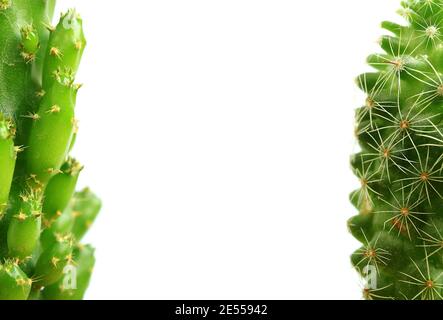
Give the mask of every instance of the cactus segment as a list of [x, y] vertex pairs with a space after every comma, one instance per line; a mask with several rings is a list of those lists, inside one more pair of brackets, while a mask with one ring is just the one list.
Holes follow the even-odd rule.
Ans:
[[8, 200], [14, 172], [16, 161], [16, 150], [14, 146], [13, 135], [11, 125], [11, 123], [5, 120], [0, 113], [0, 170], [2, 178], [0, 180], [0, 220], [2, 217], [7, 207]]
[[69, 237], [58, 238], [56, 244], [42, 253], [35, 267], [35, 272], [34, 277], [38, 286], [43, 287], [50, 285], [58, 281], [63, 275], [66, 265], [73, 263], [73, 239]]
[[43, 89], [50, 89], [56, 80], [55, 74], [59, 73], [64, 70], [72, 74], [73, 79], [77, 72], [84, 49], [86, 45], [86, 40], [83, 32], [82, 21], [76, 10], [69, 10], [66, 14], [62, 15], [59, 23], [50, 36], [45, 64], [43, 74]]
[[13, 261], [9, 260], [0, 265], [0, 300], [25, 300], [28, 298], [31, 288], [33, 282], [19, 267], [17, 263]]
[[31, 256], [38, 244], [40, 237], [41, 230], [42, 200], [41, 192], [37, 190], [30, 190], [20, 196], [22, 200], [20, 210], [12, 216], [9, 226], [7, 238], [9, 253], [10, 257], [17, 258], [15, 259], [23, 260]]
[[52, 246], [61, 239], [74, 238], [72, 234], [72, 230], [74, 226], [76, 216], [73, 209], [71, 204], [54, 222], [43, 231], [41, 238], [41, 243], [44, 250]]
[[45, 93], [41, 102], [39, 110], [33, 117], [34, 122], [30, 134], [29, 143], [29, 150], [27, 156], [28, 171], [36, 176], [37, 180], [45, 187], [49, 179], [60, 170], [62, 164], [71, 148], [73, 137], [76, 130], [76, 122], [74, 114], [77, 93], [79, 86], [73, 83], [75, 78], [86, 43], [81, 20], [75, 10], [69, 10], [66, 14], [62, 15], [56, 28], [52, 31], [49, 39], [43, 72], [42, 88]]
[[55, 0], [33, 0], [29, 5], [33, 6], [32, 7], [32, 25], [37, 32], [40, 43], [40, 48], [37, 52], [32, 66], [32, 78], [34, 82], [37, 86], [41, 87], [42, 79], [42, 71], [46, 56], [46, 51], [47, 45], [49, 38], [50, 30], [52, 30], [51, 21], [54, 13], [55, 5]]
[[73, 235], [77, 241], [81, 241], [84, 236], [87, 232], [95, 220], [100, 210], [102, 205], [101, 200], [89, 189], [87, 188], [82, 191], [77, 193], [76, 194], [73, 199], [73, 213], [75, 217], [75, 221], [72, 232]]
[[0, 42], [1, 46], [0, 59], [2, 63], [0, 67], [0, 73], [2, 81], [0, 81], [0, 112], [14, 121], [17, 129], [16, 145], [25, 145], [28, 132], [28, 127], [31, 122], [26, 115], [34, 111], [34, 107], [36, 100], [35, 94], [39, 85], [34, 79], [33, 70], [36, 65], [41, 63], [39, 56], [41, 50], [36, 48], [38, 42], [42, 46], [45, 42], [45, 37], [44, 32], [40, 33], [43, 28], [42, 21], [48, 21], [49, 17], [46, 8], [47, 0], [3, 0], [0, 6]]
[[83, 167], [79, 162], [72, 158], [69, 158], [62, 166], [59, 173], [57, 174], [51, 179], [46, 188], [43, 209], [46, 226], [50, 226], [53, 221], [62, 214], [68, 205], [74, 193], [79, 175]]
[[66, 158], [74, 131], [74, 116], [75, 98], [76, 92], [73, 87], [73, 79], [71, 74], [56, 74], [57, 80], [51, 88], [45, 95], [42, 100], [39, 112], [36, 115], [30, 134], [27, 151], [27, 169], [30, 174], [35, 175], [36, 179], [41, 185], [46, 186], [52, 176], [60, 172], [60, 168]]
[[94, 250], [91, 246], [87, 245], [85, 246], [80, 246], [74, 250], [74, 263], [73, 263], [75, 279], [73, 282], [69, 277], [74, 275], [69, 274], [62, 278], [56, 283], [45, 288], [42, 293], [44, 298], [50, 300], [82, 300], [89, 284], [95, 263]]

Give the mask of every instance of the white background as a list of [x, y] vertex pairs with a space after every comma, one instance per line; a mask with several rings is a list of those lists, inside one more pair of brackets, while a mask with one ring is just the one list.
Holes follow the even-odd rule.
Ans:
[[352, 80], [367, 69], [364, 63], [366, 56], [376, 50], [381, 20], [394, 18], [399, 0], [319, 0], [315, 1], [251, 0], [125, 0], [59, 0], [58, 12], [74, 5], [83, 16], [88, 42], [79, 78], [85, 85], [79, 96], [77, 107], [81, 131], [74, 154], [86, 165], [80, 184], [91, 186], [103, 199], [105, 207], [87, 239], [97, 247], [97, 265], [88, 295], [89, 299], [360, 299], [359, 279], [351, 268], [348, 256], [360, 245], [347, 233], [346, 220], [356, 213], [348, 202], [348, 194], [358, 185], [349, 168], [349, 155], [357, 150], [353, 138], [353, 111], [364, 99]]

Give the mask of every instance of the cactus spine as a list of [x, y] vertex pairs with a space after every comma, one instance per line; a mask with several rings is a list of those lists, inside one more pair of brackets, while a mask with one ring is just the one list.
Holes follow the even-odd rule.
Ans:
[[[75, 83], [75, 78], [86, 43], [80, 16], [73, 9], [62, 15], [59, 22], [54, 28], [51, 23], [56, 0], [0, 0], [0, 114], [0, 299], [82, 299], [88, 286], [95, 260], [93, 247], [79, 243], [101, 209], [101, 201], [88, 189], [75, 193], [76, 184], [83, 166], [69, 155], [74, 144], [77, 131], [77, 122], [75, 116], [76, 96], [81, 86]], [[66, 287], [67, 282], [74, 285]]]

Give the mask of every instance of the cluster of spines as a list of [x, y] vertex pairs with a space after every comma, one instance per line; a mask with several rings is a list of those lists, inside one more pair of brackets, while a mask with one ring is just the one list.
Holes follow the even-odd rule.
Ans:
[[[31, 115], [33, 122], [28, 142], [29, 148], [27, 152], [27, 170], [36, 176], [36, 180], [43, 184], [47, 184], [51, 177], [58, 172], [71, 148], [76, 122], [74, 111], [77, 93], [80, 86], [74, 83], [75, 77], [86, 42], [84, 37], [81, 19], [75, 11], [71, 10], [61, 17], [61, 21], [56, 28], [50, 28], [51, 34], [48, 44], [48, 52], [43, 69], [42, 88], [43, 93], [38, 112]], [[51, 144], [46, 143], [51, 138]]]
[[21, 28], [22, 43], [21, 44], [22, 51], [21, 54], [24, 60], [28, 63], [34, 61], [37, 52], [40, 46], [40, 42], [37, 30], [31, 24], [25, 26]]
[[[93, 248], [79, 244], [89, 227], [93, 223], [101, 207], [101, 201], [88, 189], [75, 193], [76, 184], [83, 167], [77, 160], [68, 156], [74, 144], [78, 128], [74, 112], [77, 93], [81, 86], [75, 83], [75, 78], [86, 43], [81, 19], [74, 9], [61, 16], [59, 24], [54, 28], [48, 23], [54, 10], [55, 0], [33, 0], [32, 4], [24, 0], [0, 0], [0, 28], [7, 25], [0, 37], [0, 43], [5, 43], [4, 50], [8, 55], [3, 57], [4, 63], [12, 69], [3, 75], [10, 86], [7, 95], [0, 100], [0, 171], [2, 175], [0, 182], [0, 299], [81, 299], [86, 291], [95, 261]], [[68, 266], [76, 267], [76, 288], [64, 288], [64, 274]], [[14, 96], [14, 92], [26, 93]], [[16, 47], [10, 44], [19, 43]]]
[[[443, 299], [443, 90], [443, 1], [439, 0], [402, 1], [401, 13], [408, 23], [404, 25], [384, 21], [381, 26], [392, 34], [380, 38], [380, 45], [384, 53], [370, 55], [367, 62], [377, 71], [364, 74], [358, 77], [357, 84], [367, 95], [366, 104], [356, 112], [356, 135], [362, 151], [352, 157], [352, 167], [361, 184], [360, 189], [352, 193], [351, 201], [361, 213], [349, 221], [349, 230], [364, 245], [352, 255], [352, 263], [366, 279], [376, 279], [375, 283], [369, 283], [364, 289], [364, 297], [368, 299]], [[369, 277], [370, 270], [375, 273], [373, 278]]]

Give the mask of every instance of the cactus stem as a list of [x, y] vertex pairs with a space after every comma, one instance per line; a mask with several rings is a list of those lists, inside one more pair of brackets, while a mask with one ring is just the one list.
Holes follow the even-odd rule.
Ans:
[[[95, 260], [92, 246], [84, 246], [79, 243], [101, 208], [101, 201], [90, 191], [75, 192], [78, 178], [83, 166], [70, 156], [78, 129], [75, 113], [76, 98], [81, 85], [75, 83], [75, 79], [86, 44], [81, 18], [73, 9], [62, 15], [57, 26], [50, 25], [57, 0], [0, 0], [0, 47], [5, 58], [0, 69], [0, 201], [0, 300], [53, 299], [82, 299], [88, 286]], [[63, 287], [64, 267], [78, 264], [77, 290]]]

